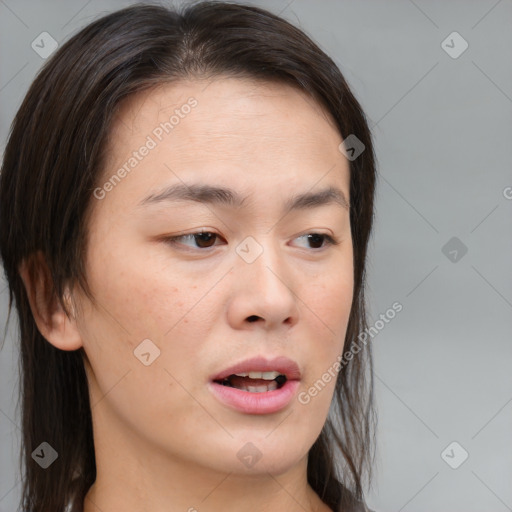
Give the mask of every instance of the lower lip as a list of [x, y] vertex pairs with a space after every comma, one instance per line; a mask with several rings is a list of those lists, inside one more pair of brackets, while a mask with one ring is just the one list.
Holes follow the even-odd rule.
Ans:
[[300, 383], [298, 380], [287, 380], [281, 388], [274, 390], [260, 393], [246, 391], [224, 385], [214, 382], [209, 382], [209, 388], [217, 399], [224, 404], [243, 413], [252, 414], [270, 414], [278, 412], [288, 405], [296, 393]]

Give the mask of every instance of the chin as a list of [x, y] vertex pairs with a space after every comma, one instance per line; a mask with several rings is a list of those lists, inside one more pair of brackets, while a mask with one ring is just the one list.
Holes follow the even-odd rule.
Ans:
[[[311, 432], [307, 439], [297, 437], [297, 431], [289, 428], [285, 430], [282, 425], [275, 430], [270, 429], [251, 435], [240, 436], [233, 443], [236, 449], [232, 451], [235, 464], [230, 464], [226, 470], [235, 472], [239, 474], [263, 474], [270, 473], [277, 476], [285, 473], [305, 459], [306, 459], [310, 448], [317, 436]], [[280, 427], [282, 431], [278, 434]]]

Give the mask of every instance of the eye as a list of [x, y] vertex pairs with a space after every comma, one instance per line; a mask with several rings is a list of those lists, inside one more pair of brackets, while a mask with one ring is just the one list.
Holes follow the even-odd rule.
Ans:
[[299, 239], [307, 237], [307, 241], [312, 244], [316, 246], [316, 245], [320, 245], [320, 247], [312, 247], [317, 249], [322, 248], [322, 241], [325, 240], [327, 245], [338, 245], [340, 242], [333, 237], [329, 235], [321, 233], [310, 233], [296, 237]]
[[[183, 235], [179, 235], [165, 238], [164, 241], [173, 246], [180, 244], [187, 246], [187, 244], [183, 244], [182, 241], [189, 241], [194, 243], [193, 249], [208, 249], [215, 246], [214, 241], [221, 237], [217, 233], [205, 231], [204, 231]], [[321, 249], [322, 246], [337, 245], [340, 243], [337, 239], [327, 234], [313, 232], [302, 235], [295, 239], [302, 239], [307, 238], [307, 242], [316, 247], [311, 247], [309, 248], [317, 249]]]
[[165, 238], [166, 242], [172, 245], [177, 245], [179, 240], [186, 240], [196, 242], [199, 244], [192, 248], [208, 248], [213, 247], [212, 241], [215, 241], [219, 235], [215, 233], [207, 231], [199, 232]]

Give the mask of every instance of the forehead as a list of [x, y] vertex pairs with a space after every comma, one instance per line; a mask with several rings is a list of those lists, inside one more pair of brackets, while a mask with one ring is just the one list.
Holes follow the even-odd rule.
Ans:
[[[348, 199], [349, 170], [347, 161], [337, 149], [342, 139], [331, 115], [307, 94], [286, 84], [225, 77], [212, 80], [193, 80], [166, 84], [134, 94], [122, 103], [115, 115], [108, 141], [107, 161], [102, 178], [107, 181], [123, 164], [127, 170], [122, 182], [115, 186], [106, 199], [110, 201], [123, 194], [125, 200], [133, 204], [157, 186], [208, 177], [208, 181], [226, 185], [243, 184], [244, 189], [253, 187], [263, 193], [271, 188], [286, 186], [303, 190], [326, 175], [324, 185], [344, 183]], [[133, 155], [144, 146], [151, 147], [142, 157]], [[131, 159], [134, 165], [132, 170], [125, 164]]]
[[[133, 147], [147, 135], [153, 135], [159, 146], [168, 147], [170, 143], [176, 151], [182, 153], [195, 153], [191, 145], [195, 142], [200, 143], [203, 150], [214, 151], [217, 147], [220, 152], [226, 146], [236, 146], [238, 140], [241, 153], [250, 151], [251, 146], [266, 144], [270, 147], [282, 144], [295, 145], [295, 152], [304, 147], [304, 153], [319, 146], [337, 142], [341, 137], [330, 114], [306, 93], [286, 84], [275, 82], [251, 81], [247, 79], [224, 77], [218, 77], [212, 80], [181, 81], [169, 84], [162, 84], [154, 88], [132, 95], [120, 105], [111, 128], [109, 149], [113, 153], [124, 150], [126, 145]], [[193, 101], [195, 106], [191, 109], [187, 104]], [[157, 129], [167, 122], [167, 128]], [[200, 157], [202, 152], [193, 156]]]

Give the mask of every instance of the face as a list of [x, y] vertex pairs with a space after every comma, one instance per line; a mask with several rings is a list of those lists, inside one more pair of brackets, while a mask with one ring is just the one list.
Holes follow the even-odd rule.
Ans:
[[[335, 380], [325, 381], [313, 396], [307, 391], [330, 369], [342, 353], [353, 293], [353, 251], [348, 208], [332, 194], [317, 195], [332, 186], [349, 201], [349, 163], [337, 147], [343, 141], [329, 117], [312, 99], [286, 85], [266, 84], [231, 78], [218, 78], [211, 82], [190, 81], [168, 85], [133, 96], [118, 112], [109, 143], [109, 155], [102, 178], [94, 194], [86, 267], [91, 290], [97, 300], [96, 306], [74, 293], [82, 309], [78, 325], [85, 353], [95, 430], [126, 451], [151, 449], [181, 463], [222, 472], [249, 473], [268, 471], [279, 474], [306, 460], [308, 452], [323, 427], [334, 392]], [[265, 370], [289, 375], [284, 385], [281, 376], [277, 391], [263, 391], [265, 383], [251, 376], [231, 378], [229, 387], [211, 381], [222, 372], [253, 357], [267, 362], [280, 357]], [[265, 369], [253, 362], [233, 374]], [[252, 466], [247, 456], [260, 453], [261, 462]], [[313, 199], [291, 202], [303, 194], [315, 194]], [[230, 192], [214, 192], [206, 187], [227, 188]]]

